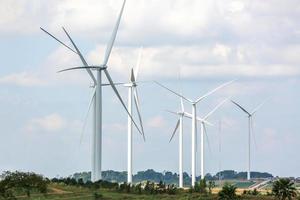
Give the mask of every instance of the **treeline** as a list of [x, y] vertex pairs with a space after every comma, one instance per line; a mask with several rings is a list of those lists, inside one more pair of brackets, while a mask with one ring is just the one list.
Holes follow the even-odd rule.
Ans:
[[[157, 172], [151, 169], [147, 169], [149, 170], [139, 172], [133, 176], [133, 182], [136, 183], [144, 181], [147, 181], [159, 183], [161, 181], [167, 184], [178, 184], [178, 173], [167, 172], [163, 173]], [[218, 180], [220, 177], [222, 180], [237, 179], [246, 179], [248, 173], [244, 172], [238, 172], [231, 170], [224, 170], [214, 175], [208, 174], [205, 177], [206, 180]], [[102, 178], [106, 181], [122, 183], [127, 181], [127, 172], [119, 172], [110, 170], [108, 171], [102, 171]], [[83, 172], [81, 173], [76, 173], [71, 177], [77, 180], [81, 179], [86, 182], [91, 180], [91, 172]], [[251, 177], [256, 178], [273, 178], [272, 174], [267, 173], [255, 172], [251, 172]], [[189, 185], [191, 181], [191, 177], [185, 172], [183, 175], [184, 184]], [[200, 180], [200, 177], [197, 177], [196, 181]]]
[[[247, 177], [247, 172], [237, 172], [233, 170], [226, 170], [219, 172], [214, 176], [210, 178], [217, 180], [220, 177], [225, 180], [234, 179], [246, 179]], [[263, 172], [251, 172], [251, 178], [258, 179], [274, 178], [273, 177], [273, 175], [269, 173]], [[209, 175], [210, 174], [206, 175], [206, 178], [208, 179], [211, 177], [208, 177]]]

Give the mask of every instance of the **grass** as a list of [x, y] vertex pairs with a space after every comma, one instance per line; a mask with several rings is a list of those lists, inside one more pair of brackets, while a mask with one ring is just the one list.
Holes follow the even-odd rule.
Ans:
[[[113, 190], [102, 189], [96, 190], [89, 189], [80, 187], [71, 186], [67, 186], [59, 184], [51, 184], [49, 187], [49, 192], [46, 196], [39, 194], [33, 194], [30, 199], [24, 196], [19, 196], [18, 199], [35, 200], [91, 200], [95, 200], [95, 193], [101, 194], [101, 200], [118, 200], [122, 199], [127, 200], [125, 199], [140, 200], [217, 200], [217, 194], [207, 195], [201, 195], [197, 193], [189, 193], [188, 191], [180, 192], [179, 191], [177, 195], [159, 194], [155, 195], [135, 194], [120, 193]], [[243, 199], [248, 200], [246, 199], [253, 200], [273, 200], [273, 198], [268, 196], [243, 196], [242, 200]]]

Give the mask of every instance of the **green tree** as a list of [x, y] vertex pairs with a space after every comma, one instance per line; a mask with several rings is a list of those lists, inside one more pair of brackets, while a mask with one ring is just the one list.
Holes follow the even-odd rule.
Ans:
[[294, 186], [294, 184], [291, 180], [283, 178], [274, 182], [273, 185], [272, 191], [276, 198], [280, 200], [284, 200], [286, 199], [291, 200], [292, 198], [297, 196], [296, 189]]
[[238, 199], [238, 196], [236, 194], [236, 189], [238, 189], [234, 186], [230, 184], [228, 184], [226, 183], [223, 187], [221, 191], [218, 194], [219, 200], [234, 200]]
[[1, 196], [5, 199], [13, 199], [13, 192], [17, 190], [22, 191], [24, 191], [29, 198], [31, 194], [32, 189], [33, 190], [38, 191], [45, 194], [47, 193], [47, 188], [48, 180], [44, 178], [40, 175], [38, 175], [34, 173], [27, 173], [21, 172], [15, 171], [17, 172], [12, 172], [6, 171], [8, 172], [4, 172], [1, 176], [2, 181], [0, 183], [0, 196]]

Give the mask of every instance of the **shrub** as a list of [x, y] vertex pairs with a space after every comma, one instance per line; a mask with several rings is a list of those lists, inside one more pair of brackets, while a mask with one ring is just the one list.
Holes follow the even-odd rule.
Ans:
[[238, 189], [234, 186], [230, 184], [225, 184], [222, 189], [218, 194], [219, 200], [234, 200], [238, 199], [238, 196], [236, 194], [236, 189]]
[[291, 200], [292, 198], [297, 196], [296, 189], [294, 186], [294, 184], [291, 180], [287, 179], [279, 179], [273, 183], [273, 186], [272, 191], [276, 198], [280, 200], [284, 200], [286, 199]]

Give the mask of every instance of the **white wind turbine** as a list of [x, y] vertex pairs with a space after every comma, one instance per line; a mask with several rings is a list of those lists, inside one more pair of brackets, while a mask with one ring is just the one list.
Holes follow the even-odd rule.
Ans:
[[128, 88], [128, 109], [129, 113], [128, 118], [128, 140], [127, 149], [128, 147], [127, 155], [128, 153], [127, 162], [127, 183], [131, 184], [132, 182], [132, 131], [132, 122], [131, 118], [132, 114], [132, 97], [134, 100], [134, 105], [135, 105], [139, 120], [144, 141], [145, 141], [144, 129], [143, 126], [140, 108], [139, 98], [137, 88], [137, 81], [140, 65], [142, 54], [142, 49], [141, 47], [140, 51], [135, 70], [131, 67], [129, 83], [124, 84], [124, 86]]
[[[43, 31], [49, 35], [76, 54], [78, 55], [84, 66], [71, 68], [59, 71], [60, 72], [81, 69], [85, 69], [88, 73], [93, 81], [93, 87], [94, 89], [92, 97], [91, 104], [93, 104], [93, 130], [92, 165], [92, 176], [91, 178], [93, 182], [97, 181], [102, 179], [102, 143], [102, 86], [106, 85], [110, 85], [126, 111], [130, 117], [140, 134], [142, 133], [135, 122], [130, 114], [117, 89], [107, 69], [108, 62], [113, 46], [117, 33], [123, 12], [125, 6], [126, 0], [124, 0], [123, 4], [116, 23], [114, 28], [110, 39], [107, 46], [103, 62], [100, 66], [92, 66], [88, 65], [85, 59], [65, 29], [63, 28], [64, 31], [68, 37], [75, 49], [75, 50], [67, 45], [45, 30], [41, 28]], [[107, 78], [110, 84], [102, 84], [102, 70]], [[92, 70], [96, 71], [96, 79], [94, 74]]]
[[232, 80], [232, 81], [227, 82], [212, 90], [207, 93], [196, 100], [195, 101], [191, 100], [176, 92], [170, 89], [158, 82], [156, 82], [158, 85], [164, 88], [174, 94], [182, 98], [188, 102], [192, 105], [192, 146], [191, 144], [192, 164], [191, 166], [192, 170], [192, 183], [191, 183], [193, 187], [195, 186], [196, 178], [196, 145], [197, 125], [197, 118], [196, 105], [201, 101], [207, 97], [214, 93], [220, 89], [234, 82], [236, 80]]
[[[171, 111], [166, 111], [179, 116], [179, 118], [176, 124], [175, 128], [169, 141], [170, 142], [171, 142], [175, 135], [179, 127], [179, 187], [182, 188], [183, 188], [183, 117], [186, 117], [191, 119], [193, 117], [191, 117], [192, 115], [186, 112], [185, 112], [182, 98], [180, 98], [181, 104], [181, 110], [177, 112]], [[211, 125], [210, 123], [198, 117], [197, 116], [197, 120], [204, 123]]]
[[267, 100], [266, 100], [257, 106], [252, 112], [248, 112], [246, 109], [236, 102], [232, 100], [230, 101], [239, 108], [248, 115], [248, 163], [247, 176], [247, 180], [251, 180], [251, 147], [251, 136], [253, 129], [253, 116], [262, 106]]
[[220, 103], [205, 116], [201, 122], [200, 120], [201, 134], [201, 166], [201, 178], [202, 180], [205, 176], [205, 154], [204, 149], [205, 151], [204, 142], [204, 134], [208, 137], [206, 128], [205, 124], [205, 120], [206, 120], [220, 108], [224, 103], [230, 99], [231, 98], [227, 98]]

